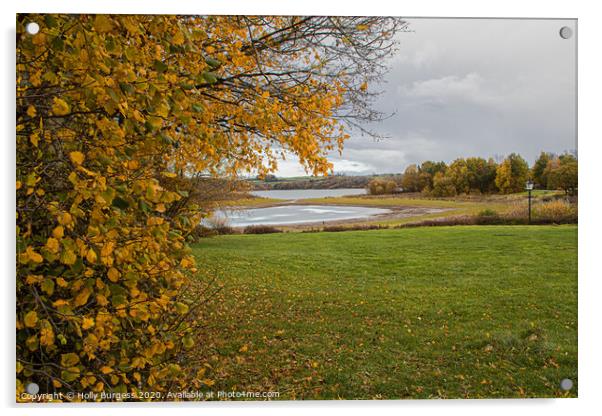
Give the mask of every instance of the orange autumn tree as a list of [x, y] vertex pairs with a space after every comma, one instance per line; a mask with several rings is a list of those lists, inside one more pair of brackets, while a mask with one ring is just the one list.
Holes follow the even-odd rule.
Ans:
[[[367, 85], [379, 80], [385, 70], [385, 59], [394, 48], [394, 34], [402, 22], [394, 18], [134, 16], [81, 15], [19, 15], [17, 21], [17, 207], [17, 389], [19, 394], [30, 381], [39, 384], [42, 392], [111, 391], [123, 392], [160, 391], [204, 383], [202, 372], [185, 364], [185, 349], [192, 348], [199, 336], [193, 276], [198, 267], [185, 241], [203, 214], [194, 203], [195, 181], [208, 176], [235, 176], [243, 171], [274, 172], [279, 158], [292, 153], [314, 174], [327, 173], [331, 167], [326, 157], [330, 151], [341, 148], [346, 137], [345, 126], [361, 127], [361, 123], [381, 116], [369, 107], [375, 93]], [[33, 21], [41, 26], [38, 35], [27, 34], [24, 25]]]

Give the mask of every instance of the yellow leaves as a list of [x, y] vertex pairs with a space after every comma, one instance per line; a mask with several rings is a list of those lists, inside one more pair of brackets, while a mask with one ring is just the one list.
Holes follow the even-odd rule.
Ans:
[[126, 274], [126, 276], [127, 281], [124, 283], [130, 287], [130, 291], [129, 292], [131, 297], [134, 298], [138, 297], [141, 293], [139, 289], [135, 286], [134, 285], [134, 279], [138, 279], [136, 277], [132, 278], [130, 274], [130, 273]]
[[75, 307], [85, 305], [92, 291], [89, 287], [83, 287], [75, 297], [74, 300], [73, 304]]
[[99, 381], [93, 388], [92, 386], [92, 391], [99, 393], [104, 390], [104, 388], [105, 384], [101, 381]]
[[73, 223], [73, 218], [70, 213], [66, 212], [63, 212], [58, 218], [59, 224], [65, 226], [69, 225]]
[[106, 297], [103, 295], [98, 294], [97, 296], [96, 294], [96, 302], [101, 306], [107, 306], [109, 303]]
[[186, 349], [189, 349], [193, 347], [194, 345], [194, 341], [190, 335], [186, 335], [183, 339], [182, 341], [183, 345]]
[[52, 232], [53, 237], [56, 239], [60, 239], [64, 237], [64, 230], [63, 226], [56, 226]]
[[35, 107], [33, 105], [29, 105], [26, 112], [29, 117], [35, 117], [37, 113]]
[[28, 275], [26, 278], [26, 284], [30, 285], [40, 283], [44, 280], [43, 276], [37, 275]]
[[77, 165], [81, 165], [84, 161], [85, 157], [84, 154], [78, 151], [73, 151], [69, 153], [70, 160], [75, 164]]
[[113, 23], [111, 17], [107, 15], [101, 14], [97, 14], [94, 20], [94, 28], [97, 32], [102, 33], [104, 33], [109, 32], [113, 30]]
[[244, 353], [248, 351], [248, 346], [249, 345], [245, 344], [243, 345], [239, 348], [239, 352]]
[[91, 177], [93, 177], [97, 176], [97, 173], [90, 170], [80, 165], [78, 167], [77, 165], [77, 170], [82, 172]]
[[56, 308], [61, 308], [59, 307], [63, 306], [69, 305], [69, 302], [66, 300], [63, 299], [59, 299], [55, 301], [51, 304]]
[[162, 103], [156, 110], [156, 114], [159, 116], [163, 118], [167, 118], [169, 115], [170, 108], [168, 104], [164, 103]]
[[30, 77], [30, 81], [31, 83], [34, 87], [38, 87], [41, 85], [42, 81], [42, 72], [43, 71], [39, 70], [31, 73]]
[[40, 337], [39, 339], [40, 345], [48, 347], [54, 345], [55, 341], [55, 335], [52, 326], [48, 320], [43, 320], [41, 323]]
[[115, 246], [115, 242], [113, 241], [108, 241], [102, 246], [101, 253], [101, 257], [106, 257], [110, 256], [113, 252]]
[[64, 116], [70, 113], [70, 108], [66, 101], [60, 98], [54, 96], [53, 103], [51, 110], [52, 114], [56, 115], [57, 116]]
[[100, 369], [100, 371], [104, 374], [109, 374], [113, 372], [114, 371], [113, 368], [112, 368], [108, 366], [102, 366]]
[[[17, 59], [27, 59], [19, 94], [33, 86], [48, 85], [67, 86], [69, 91], [45, 98], [18, 101], [20, 118], [17, 122], [24, 139], [17, 144], [17, 152], [26, 162], [17, 174], [18, 224], [22, 237], [30, 224], [29, 249], [19, 255], [18, 278], [34, 285], [43, 301], [65, 316], [67, 324], [57, 316], [57, 330], [37, 322], [40, 332], [25, 329], [22, 314], [32, 307], [19, 305], [19, 339], [29, 339], [23, 351], [36, 351], [39, 345], [50, 348], [56, 339], [79, 354], [81, 361], [73, 359], [61, 369], [47, 367], [55, 378], [64, 370], [64, 381], [79, 379], [91, 388], [96, 381], [88, 376], [106, 362], [102, 373], [114, 375], [136, 355], [134, 343], [153, 333], [161, 342], [150, 350], [151, 355], [133, 362], [142, 366], [167, 359], [181, 347], [192, 348], [197, 335], [178, 328], [177, 336], [165, 337], [165, 321], [190, 314], [191, 305], [175, 302], [195, 266], [194, 258], [188, 254], [185, 235], [197, 222], [185, 205], [182, 216], [173, 202], [185, 198], [180, 185], [188, 180], [187, 173], [197, 167], [199, 171], [230, 173], [263, 165], [262, 155], [268, 153], [271, 145], [301, 153], [301, 160], [324, 165], [318, 157], [325, 137], [337, 139], [328, 122], [316, 118], [334, 111], [337, 85], [314, 85], [290, 90], [290, 99], [283, 100], [275, 86], [266, 87], [263, 79], [245, 94], [240, 105], [223, 104], [235, 98], [230, 88], [214, 89], [215, 100], [201, 95], [195, 85], [216, 81], [225, 75], [256, 71], [254, 58], [240, 50], [247, 41], [247, 32], [228, 31], [234, 23], [220, 17], [208, 27], [203, 19], [156, 16], [80, 16], [56, 15], [57, 25], [46, 32], [50, 42], [60, 32], [65, 48], [53, 47], [51, 59], [35, 59], [44, 49], [25, 50]], [[63, 160], [70, 168], [55, 169], [56, 155], [48, 144], [55, 144], [64, 149]], [[34, 214], [18, 205], [27, 199], [39, 199], [44, 204]], [[130, 369], [110, 381], [116, 385], [132, 383], [136, 378]], [[160, 374], [151, 372], [140, 377], [143, 384], [163, 383]], [[23, 288], [25, 305], [34, 305], [33, 286]], [[233, 126], [251, 126], [259, 135], [227, 127]], [[223, 39], [223, 44], [206, 47], [208, 39]], [[48, 112], [64, 119], [43, 119]], [[276, 164], [266, 159], [266, 165], [275, 170]], [[194, 51], [201, 59], [189, 59]], [[120, 353], [119, 363], [110, 359]], [[185, 44], [187, 48], [168, 48]]]
[[16, 190], [17, 190], [21, 189], [22, 185], [22, 182], [18, 180], [16, 182]]
[[91, 328], [95, 325], [94, 318], [84, 317], [82, 321], [82, 326], [81, 324], [82, 329], [86, 330]]
[[138, 160], [129, 160], [125, 162], [124, 163], [125, 167], [130, 170], [135, 170], [139, 168], [140, 166]]
[[36, 174], [35, 172], [30, 172], [27, 176], [26, 180], [26, 184], [28, 187], [32, 187], [36, 185], [40, 179]]
[[183, 44], [185, 39], [181, 31], [179, 30], [178, 29], [174, 35], [173, 35], [172, 39], [172, 43], [176, 45], [181, 45]]
[[366, 91], [368, 87], [368, 86], [367, 82], [363, 82], [360, 86], [360, 90], [362, 91]]
[[27, 259], [35, 263], [42, 263], [43, 261], [43, 257], [32, 248], [34, 247], [28, 246], [25, 253]]
[[137, 356], [139, 357], [135, 357], [132, 359], [131, 366], [134, 368], [139, 368], [141, 369], [145, 367], [146, 363], [146, 359], [143, 357]]
[[54, 293], [55, 284], [52, 278], [47, 278], [41, 283], [41, 288], [43, 292], [50, 296]]
[[29, 337], [28, 337], [25, 343], [27, 347], [30, 351], [35, 351], [38, 349], [39, 345], [39, 340], [37, 336], [38, 335], [33, 335]]
[[146, 349], [144, 352], [145, 357], [149, 359], [151, 359], [155, 356], [164, 354], [166, 350], [166, 345], [162, 342], [158, 341], [154, 341], [151, 346], [151, 347]]
[[59, 251], [59, 243], [57, 239], [52, 237], [49, 237], [47, 240], [45, 247], [52, 253], [56, 253], [55, 254]]
[[147, 321], [149, 320], [151, 316], [145, 307], [141, 306], [137, 306], [135, 309], [131, 309], [130, 311], [130, 315], [142, 321]]
[[114, 267], [110, 267], [108, 271], [107, 276], [109, 280], [115, 283], [118, 282], [120, 276], [120, 272], [115, 268]]
[[184, 303], [180, 302], [176, 302], [175, 307], [176, 305], [176, 311], [181, 315], [185, 315], [189, 310], [189, 306]]
[[215, 383], [215, 381], [210, 379], [205, 379], [201, 380], [202, 383], [209, 387], [213, 386]]
[[40, 32], [38, 32], [34, 37], [33, 35], [32, 42], [34, 44], [40, 46], [44, 45], [46, 41], [46, 36], [44, 33]]
[[26, 327], [33, 328], [37, 325], [38, 319], [37, 313], [34, 311], [30, 311], [25, 315], [24, 319], [24, 323]]
[[153, 217], [149, 217], [147, 220], [147, 225], [149, 226], [160, 225], [164, 223], [164, 219], [162, 217], [158, 217], [154, 216]]
[[97, 262], [98, 257], [94, 249], [90, 248], [87, 253], [86, 256], [86, 260], [91, 263], [93, 264]]
[[149, 126], [156, 130], [160, 129], [163, 125], [163, 119], [159, 117], [153, 116], [149, 116], [147, 120]]
[[137, 121], [141, 123], [145, 123], [145, 119], [143, 115], [137, 110], [133, 110], [132, 113], [133, 118]]
[[186, 256], [182, 258], [180, 262], [180, 266], [184, 268], [190, 268], [194, 266], [195, 265], [194, 258], [193, 258], [190, 256]]
[[87, 354], [89, 358], [93, 359], [95, 356], [95, 352], [97, 349], [99, 345], [98, 338], [94, 333], [88, 333], [88, 334], [84, 339], [84, 350]]
[[138, 24], [138, 18], [137, 20], [135, 16], [126, 16], [122, 17], [121, 22], [128, 32], [133, 35], [139, 33]]
[[60, 261], [64, 264], [69, 266], [75, 264], [76, 260], [77, 262], [77, 257], [75, 253], [70, 249], [66, 248], [62, 251]]
[[80, 381], [81, 386], [85, 388], [89, 388], [88, 387], [93, 385], [96, 381], [97, 380], [95, 376], [94, 376], [88, 375], [90, 376], [83, 377]]

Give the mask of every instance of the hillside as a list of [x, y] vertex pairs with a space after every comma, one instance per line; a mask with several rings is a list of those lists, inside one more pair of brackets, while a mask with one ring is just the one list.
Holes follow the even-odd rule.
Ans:
[[272, 176], [262, 180], [258, 179], [249, 180], [253, 190], [279, 190], [302, 189], [328, 189], [351, 188], [365, 188], [371, 180], [375, 178], [389, 178], [400, 181], [402, 174], [384, 174], [382, 175], [349, 176], [341, 175], [337, 175], [322, 177], [315, 177], [311, 176], [284, 178], [279, 178]]

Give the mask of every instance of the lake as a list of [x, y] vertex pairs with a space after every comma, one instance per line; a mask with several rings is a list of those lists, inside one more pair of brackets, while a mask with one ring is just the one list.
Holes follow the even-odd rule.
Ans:
[[229, 225], [236, 227], [244, 227], [252, 225], [280, 225], [310, 223], [319, 223], [331, 221], [354, 219], [359, 219], [381, 214], [386, 214], [391, 212], [391, 210], [378, 208], [350, 206], [308, 205], [281, 205], [272, 207], [240, 210], [228, 210], [218, 211], [214, 213], [215, 217], [220, 218], [227, 217]]
[[343, 188], [339, 189], [303, 189], [281, 190], [273, 190], [251, 191], [250, 193], [258, 197], [291, 200], [314, 198], [335, 197], [354, 195], [364, 195], [368, 192], [363, 188]]
[[[236, 227], [244, 227], [252, 225], [287, 225], [309, 223], [318, 223], [334, 221], [365, 218], [376, 215], [392, 212], [388, 209], [354, 206], [311, 205], [279, 205], [274, 207], [243, 209], [221, 210], [214, 212], [214, 218], [227, 218], [228, 225]], [[251, 194], [259, 197], [295, 201], [304, 199], [362, 195], [366, 194], [366, 190], [362, 188], [342, 188], [340, 189], [304, 189], [252, 191]], [[210, 224], [211, 220], [203, 222]]]

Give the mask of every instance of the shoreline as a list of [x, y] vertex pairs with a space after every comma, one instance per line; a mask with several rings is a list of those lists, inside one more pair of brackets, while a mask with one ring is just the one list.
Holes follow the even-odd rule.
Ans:
[[[286, 230], [296, 230], [319, 226], [328, 226], [350, 224], [357, 224], [370, 223], [374, 221], [382, 221], [402, 219], [446, 212], [455, 208], [444, 208], [405, 206], [398, 206], [378, 207], [384, 209], [388, 209], [390, 212], [368, 216], [336, 220], [312, 221], [299, 223], [279, 224], [254, 224], [258, 226], [268, 226]], [[227, 209], [248, 210], [266, 208], [288, 205], [313, 205], [337, 207], [347, 207], [351, 206], [369, 208], [375, 208], [374, 205], [364, 204], [335, 204], [299, 203], [300, 200], [286, 200], [286, 201], [258, 206], [251, 206], [229, 207]], [[232, 226], [232, 228], [239, 229], [243, 229], [251, 225], [245, 226]]]

